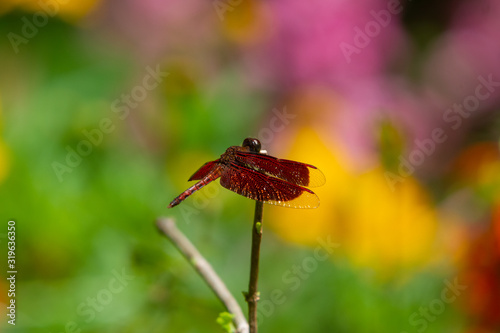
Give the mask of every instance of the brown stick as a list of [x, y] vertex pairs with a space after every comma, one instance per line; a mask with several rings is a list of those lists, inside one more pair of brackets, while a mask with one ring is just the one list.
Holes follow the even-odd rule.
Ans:
[[259, 299], [258, 286], [259, 261], [260, 251], [260, 247], [262, 236], [263, 203], [259, 201], [256, 201], [254, 220], [252, 231], [251, 265], [250, 270], [250, 276], [248, 293], [246, 295], [246, 300], [248, 304], [249, 315], [248, 316], [250, 328], [250, 333], [257, 333], [257, 303]]
[[233, 321], [236, 327], [236, 332], [241, 333], [248, 333], [249, 326], [239, 305], [224, 283], [211, 266], [181, 231], [177, 228], [174, 220], [170, 218], [159, 218], [156, 223], [158, 228], [176, 247], [204, 280], [224, 305], [228, 312], [234, 315]]

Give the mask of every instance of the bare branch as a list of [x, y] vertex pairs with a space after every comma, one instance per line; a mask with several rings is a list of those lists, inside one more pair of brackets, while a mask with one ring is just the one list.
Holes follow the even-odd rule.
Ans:
[[233, 321], [236, 327], [236, 332], [241, 333], [248, 333], [249, 326], [239, 305], [224, 283], [208, 262], [180, 230], [176, 226], [175, 221], [171, 218], [159, 218], [156, 224], [158, 228], [176, 247], [204, 280], [223, 304], [229, 313], [234, 315]]

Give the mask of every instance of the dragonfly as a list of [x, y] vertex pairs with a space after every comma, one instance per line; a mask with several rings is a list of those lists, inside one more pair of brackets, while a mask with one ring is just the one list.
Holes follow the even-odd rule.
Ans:
[[254, 138], [246, 138], [241, 146], [231, 146], [216, 160], [205, 163], [190, 177], [188, 181], [199, 181], [174, 199], [167, 207], [171, 208], [178, 205], [188, 197], [205, 186], [219, 178], [221, 186], [245, 197], [269, 204], [293, 208], [317, 208], [320, 203], [318, 196], [312, 191], [305, 187], [316, 187], [325, 184], [325, 176], [319, 169], [312, 165], [285, 159], [281, 159], [268, 155], [265, 151], [261, 151], [261, 144], [259, 140]]

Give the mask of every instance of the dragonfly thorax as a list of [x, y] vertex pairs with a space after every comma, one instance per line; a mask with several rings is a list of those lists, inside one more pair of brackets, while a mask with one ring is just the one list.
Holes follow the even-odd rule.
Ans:
[[228, 148], [225, 153], [222, 154], [220, 158], [220, 162], [224, 164], [229, 165], [236, 160], [236, 152], [241, 148], [237, 146], [232, 146]]

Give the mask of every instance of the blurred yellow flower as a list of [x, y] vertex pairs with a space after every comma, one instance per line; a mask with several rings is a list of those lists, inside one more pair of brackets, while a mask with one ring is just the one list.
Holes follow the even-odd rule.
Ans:
[[70, 22], [77, 21], [92, 11], [100, 2], [100, 0], [82, 0], [78, 1], [58, 0], [6, 0], [1, 2], [0, 3], [0, 14], [4, 13], [17, 8], [28, 11], [35, 12], [44, 12], [49, 16], [58, 15], [63, 19]]
[[325, 239], [328, 235], [341, 246], [336, 251], [344, 254], [353, 264], [364, 267], [370, 267], [381, 273], [390, 273], [395, 270], [412, 268], [428, 262], [433, 256], [433, 244], [435, 240], [437, 225], [437, 219], [435, 211], [421, 186], [410, 176], [393, 191], [386, 181], [384, 174], [385, 170], [380, 167], [359, 175], [349, 169], [349, 158], [339, 145], [327, 145], [312, 128], [302, 128], [294, 138], [287, 158], [315, 165], [323, 171], [327, 181], [325, 186], [312, 189], [319, 195], [321, 202], [320, 208], [313, 210], [305, 210], [287, 209], [268, 206], [265, 219], [277, 233], [287, 240], [303, 244], [312, 245], [317, 244], [319, 238]]
[[8, 150], [5, 144], [0, 139], [0, 183], [2, 183], [5, 179], [8, 173], [10, 164], [9, 161]]
[[213, 4], [217, 13], [219, 18], [222, 22], [225, 34], [230, 39], [242, 43], [250, 43], [258, 41], [265, 37], [268, 33], [269, 28], [268, 25], [267, 20], [265, 20], [265, 11], [261, 3], [252, 0], [242, 1], [238, 5], [233, 5], [229, 2], [221, 0], [214, 0]]
[[0, 102], [0, 184], [3, 182], [7, 175], [9, 170], [10, 162], [8, 151], [7, 147], [3, 141], [1, 136], [2, 132], [2, 112], [1, 99]]

